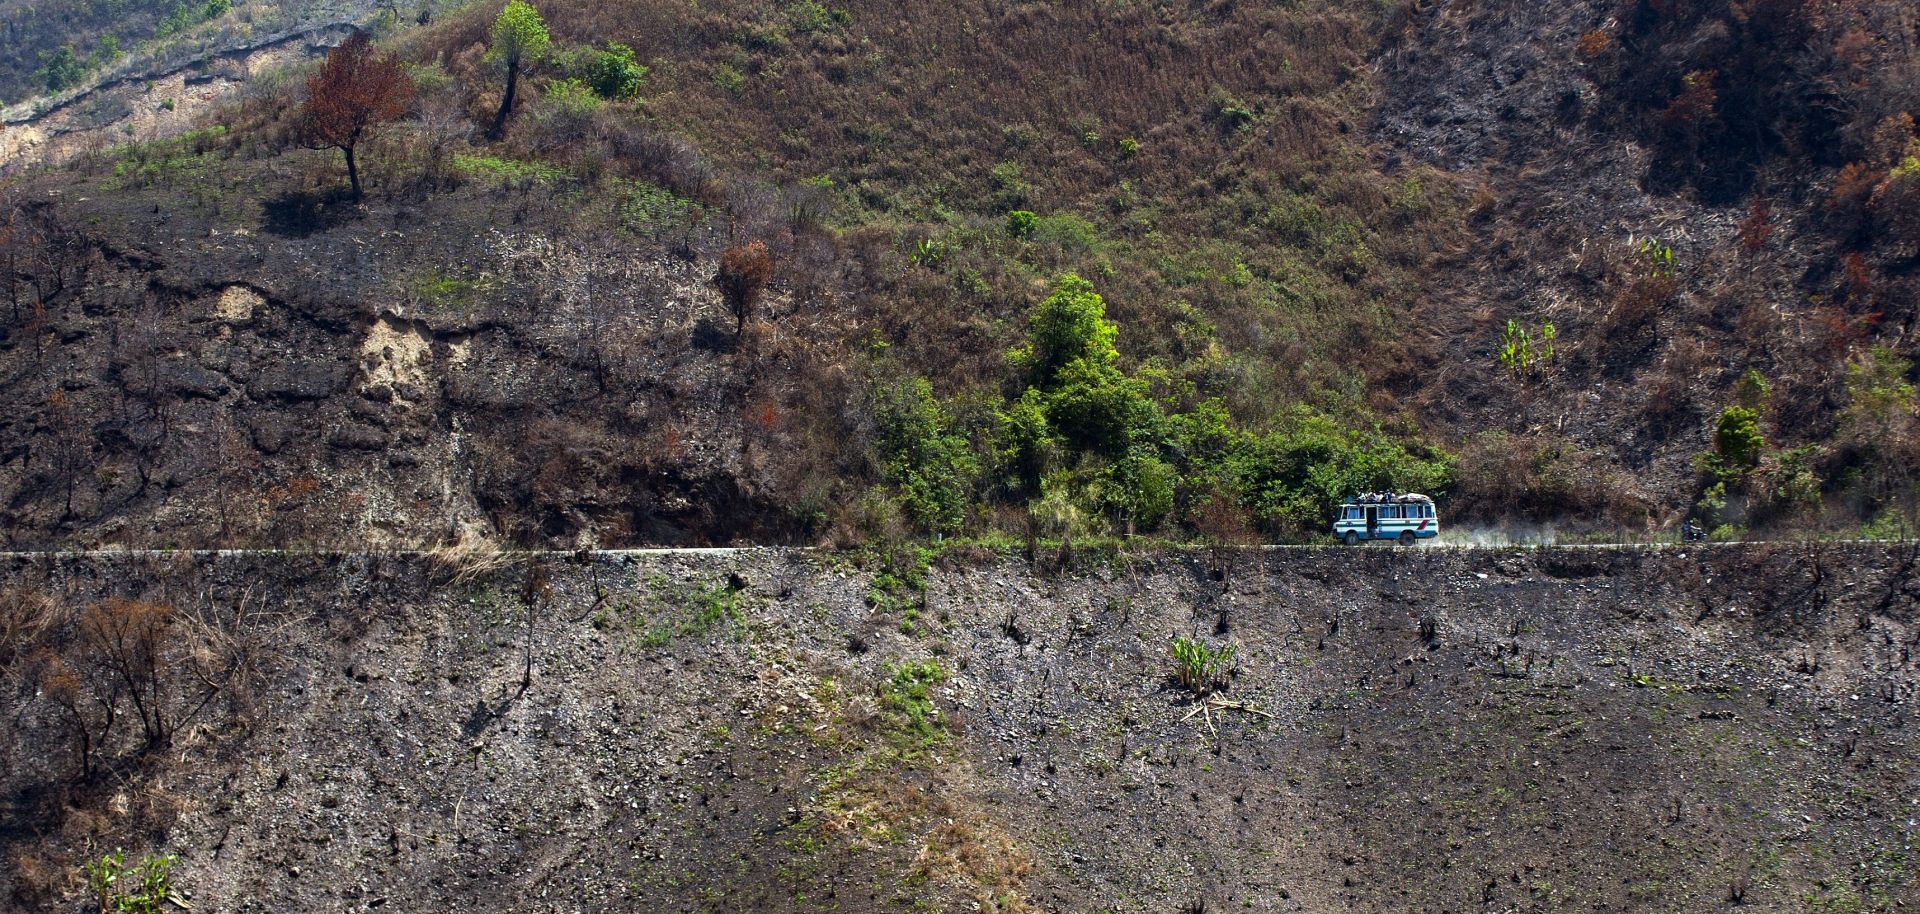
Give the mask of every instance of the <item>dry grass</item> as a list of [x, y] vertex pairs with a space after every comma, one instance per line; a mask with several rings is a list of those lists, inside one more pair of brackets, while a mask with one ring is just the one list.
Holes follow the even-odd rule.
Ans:
[[523, 560], [523, 556], [503, 548], [497, 543], [476, 535], [467, 535], [454, 542], [435, 547], [426, 553], [426, 561], [437, 577], [450, 584], [466, 584], [488, 577], [514, 566]]
[[0, 588], [0, 671], [5, 671], [17, 660], [29, 653], [57, 626], [69, 621], [70, 613], [64, 612], [61, 604], [48, 594], [17, 584]]

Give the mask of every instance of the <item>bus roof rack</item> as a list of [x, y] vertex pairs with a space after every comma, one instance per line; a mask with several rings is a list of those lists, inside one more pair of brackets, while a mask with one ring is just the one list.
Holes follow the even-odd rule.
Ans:
[[1368, 493], [1349, 497], [1343, 504], [1353, 505], [1372, 504], [1399, 504], [1410, 503], [1431, 504], [1433, 500], [1429, 496], [1418, 493]]

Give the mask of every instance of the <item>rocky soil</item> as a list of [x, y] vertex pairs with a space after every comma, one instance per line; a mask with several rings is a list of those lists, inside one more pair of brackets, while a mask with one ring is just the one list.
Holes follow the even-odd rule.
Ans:
[[230, 100], [233, 94], [265, 74], [278, 74], [324, 53], [339, 42], [369, 13], [355, 7], [340, 17], [281, 33], [201, 49], [200, 53], [118, 74], [58, 101], [16, 106], [0, 117], [0, 173], [18, 172], [39, 164], [57, 164], [84, 152], [99, 152], [124, 143], [152, 141], [183, 132]]
[[459, 238], [432, 230], [512, 195], [506, 187], [357, 214], [318, 238], [274, 221], [277, 207], [311, 205], [326, 220], [325, 203], [268, 201], [266, 231], [252, 231], [259, 205], [224, 203], [181, 207], [135, 204], [132, 192], [70, 202], [121, 241], [76, 232], [48, 205], [21, 219], [45, 259], [24, 292], [49, 301], [37, 319], [19, 307], [20, 323], [0, 327], [0, 382], [23, 406], [0, 421], [0, 545], [26, 549], [66, 543], [178, 547], [373, 543], [384, 547], [438, 543], [476, 534], [509, 542], [690, 545], [793, 542], [842, 472], [814, 462], [862, 458], [807, 442], [831, 439], [850, 396], [843, 382], [819, 376], [805, 341], [826, 312], [775, 298], [767, 305], [783, 325], [745, 349], [722, 319], [706, 262], [625, 246], [619, 239], [559, 238], [505, 226]]
[[[40, 594], [49, 621], [8, 642], [86, 660], [71, 614], [111, 594], [161, 604], [251, 650], [253, 668], [159, 750], [140, 756], [124, 739], [101, 747], [107, 773], [73, 786], [74, 747], [21, 650], [0, 654], [6, 725], [0, 744], [0, 899], [40, 911], [75, 896], [74, 867], [110, 846], [180, 855], [180, 895], [198, 911], [1409, 911], [1896, 910], [1920, 905], [1920, 771], [1914, 721], [1920, 667], [1920, 589], [1913, 546], [1503, 550], [1391, 549], [1077, 555], [1070, 569], [960, 547], [929, 558], [786, 551], [521, 557], [250, 555], [10, 559], [0, 575], [9, 595]], [[1205, 708], [1170, 679], [1168, 644], [1181, 634], [1240, 646], [1230, 684]]]

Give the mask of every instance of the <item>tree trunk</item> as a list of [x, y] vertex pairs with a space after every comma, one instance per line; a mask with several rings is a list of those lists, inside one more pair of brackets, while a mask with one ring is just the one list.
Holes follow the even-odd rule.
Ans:
[[494, 122], [487, 135], [489, 141], [497, 141], [504, 137], [507, 122], [515, 100], [520, 64], [518, 60], [511, 60], [508, 65], [506, 88], [501, 106], [498, 111]]
[[351, 199], [357, 202], [362, 198], [362, 189], [358, 178], [354, 148], [350, 146], [342, 146], [350, 183]]

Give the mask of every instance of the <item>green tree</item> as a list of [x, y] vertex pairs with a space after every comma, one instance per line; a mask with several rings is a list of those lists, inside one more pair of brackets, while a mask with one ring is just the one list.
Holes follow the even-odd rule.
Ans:
[[1008, 234], [1017, 239], [1026, 239], [1033, 235], [1038, 219], [1034, 212], [1026, 210], [1014, 210], [1007, 213], [1006, 222], [1006, 229]]
[[522, 0], [509, 0], [494, 20], [488, 57], [506, 68], [506, 84], [502, 102], [487, 136], [496, 141], [503, 137], [515, 100], [518, 80], [523, 68], [541, 59], [549, 50], [550, 38], [546, 25], [535, 8]]
[[1118, 330], [1114, 323], [1106, 319], [1104, 302], [1091, 283], [1070, 272], [1058, 281], [1051, 295], [1040, 303], [1031, 314], [1028, 342], [1011, 353], [1011, 360], [1029, 370], [1032, 385], [1045, 389], [1052, 387], [1060, 371], [1074, 361], [1083, 360], [1089, 363], [1084, 370], [1090, 372], [1115, 363], [1118, 355], [1115, 346]]
[[1046, 398], [1040, 391], [1029, 388], [1001, 412], [999, 417], [997, 462], [1010, 474], [1009, 488], [1037, 494], [1041, 488], [1041, 482], [1056, 457], [1059, 441], [1047, 417]]
[[1724, 410], [1716, 424], [1714, 439], [1715, 454], [1724, 470], [1740, 473], [1750, 469], [1757, 465], [1766, 443], [1758, 425], [1758, 413], [1753, 409], [1741, 406], [1729, 406]]
[[1069, 362], [1055, 374], [1053, 389], [1046, 392], [1046, 413], [1049, 424], [1077, 449], [1089, 450], [1116, 457], [1137, 446], [1155, 445], [1162, 436], [1162, 413], [1157, 403], [1151, 398], [1147, 382], [1124, 374], [1109, 358], [1084, 355]]
[[70, 45], [62, 45], [42, 69], [41, 73], [44, 84], [49, 91], [60, 91], [75, 85], [83, 79], [87, 71], [85, 63], [79, 59]]

